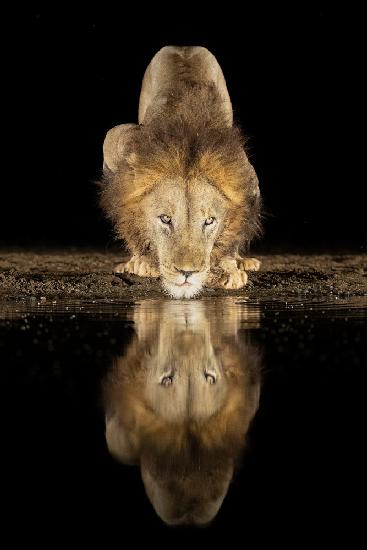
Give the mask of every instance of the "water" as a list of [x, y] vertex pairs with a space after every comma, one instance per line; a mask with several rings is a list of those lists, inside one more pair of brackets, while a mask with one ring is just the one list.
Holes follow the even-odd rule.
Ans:
[[2, 493], [9, 520], [25, 526], [33, 535], [43, 533], [45, 524], [64, 533], [76, 528], [89, 533], [99, 530], [117, 534], [124, 530], [178, 533], [167, 525], [210, 525], [196, 533], [216, 536], [216, 532], [239, 532], [258, 537], [271, 530], [283, 537], [293, 528], [303, 533], [330, 532], [358, 527], [362, 514], [358, 501], [365, 465], [362, 457], [365, 429], [365, 370], [366, 299], [318, 301], [255, 302], [232, 297], [188, 301], [148, 300], [136, 302], [34, 302], [0, 306], [0, 346], [5, 424], [2, 432], [4, 465]]

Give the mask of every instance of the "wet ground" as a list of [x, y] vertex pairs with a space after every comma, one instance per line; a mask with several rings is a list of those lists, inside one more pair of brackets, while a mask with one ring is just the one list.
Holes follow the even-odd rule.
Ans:
[[364, 476], [366, 328], [367, 300], [363, 257], [355, 255], [263, 256], [262, 272], [250, 274], [250, 285], [240, 292], [225, 293], [211, 292], [196, 300], [178, 301], [165, 298], [156, 282], [133, 279], [123, 280], [111, 274], [111, 266], [121, 259], [116, 253], [68, 253], [4, 253], [0, 255], [0, 358], [2, 373], [2, 400], [5, 410], [2, 434], [2, 499], [6, 503], [5, 524], [11, 526], [13, 540], [24, 531], [28, 540], [44, 538], [50, 529], [54, 536], [118, 537], [123, 545], [125, 534], [158, 533], [176, 542], [178, 534], [213, 541], [220, 534], [262, 542], [270, 535], [274, 543], [282, 542], [323, 536], [328, 541], [346, 534], [349, 544], [365, 522], [361, 500]]
[[[112, 274], [113, 266], [122, 261], [123, 257], [118, 251], [104, 252], [93, 250], [28, 251], [27, 252], [0, 250], [0, 301], [24, 301], [56, 300], [68, 298], [89, 299], [137, 299], [147, 297], [158, 297], [162, 295], [159, 281], [132, 276], [122, 278]], [[335, 296], [342, 297], [367, 295], [366, 255], [350, 254], [270, 254], [257, 256], [263, 262], [260, 272], [249, 272], [249, 282], [240, 294], [254, 299], [285, 298], [300, 296]], [[228, 295], [228, 291], [208, 290], [204, 295]], [[238, 290], [231, 293], [238, 294]]]

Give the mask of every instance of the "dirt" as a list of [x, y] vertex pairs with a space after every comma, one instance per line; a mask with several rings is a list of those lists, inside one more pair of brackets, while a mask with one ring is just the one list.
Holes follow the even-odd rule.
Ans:
[[[123, 260], [121, 253], [92, 250], [22, 251], [0, 250], [0, 299], [3, 303], [9, 301], [59, 300], [69, 298], [86, 300], [97, 299], [136, 299], [161, 296], [162, 292], [159, 281], [133, 276], [122, 277], [113, 274], [112, 267]], [[206, 289], [202, 295], [222, 295], [233, 294], [246, 296], [252, 299], [270, 298], [283, 298], [301, 296], [338, 296], [342, 297], [367, 295], [366, 256], [355, 254], [328, 254], [312, 255], [292, 254], [286, 255], [269, 254], [257, 256], [262, 262], [261, 270], [257, 272], [249, 272], [249, 281], [244, 289], [232, 291]]]

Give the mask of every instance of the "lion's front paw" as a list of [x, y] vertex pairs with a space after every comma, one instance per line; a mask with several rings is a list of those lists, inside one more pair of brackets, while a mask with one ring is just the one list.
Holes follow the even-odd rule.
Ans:
[[243, 287], [247, 284], [248, 277], [246, 272], [237, 268], [229, 271], [225, 271], [219, 280], [219, 285], [227, 289], [238, 289]]
[[246, 285], [248, 278], [246, 271], [238, 267], [236, 258], [232, 256], [223, 256], [216, 265], [212, 266], [210, 274], [207, 281], [207, 286], [214, 288], [222, 287], [229, 290], [242, 288]]
[[216, 267], [212, 269], [206, 282], [206, 286], [210, 288], [224, 288], [229, 290], [242, 288], [246, 285], [248, 278], [246, 271], [241, 270], [236, 267], [232, 267], [231, 269], [225, 269]]
[[135, 255], [127, 262], [118, 264], [114, 269], [114, 273], [128, 273], [136, 275], [143, 277], [159, 277], [160, 274], [158, 268], [151, 264], [151, 263], [147, 257], [143, 255]]
[[237, 262], [237, 268], [243, 271], [249, 271], [247, 270], [257, 271], [259, 270], [261, 265], [261, 261], [255, 258], [243, 258], [239, 256], [236, 258]]

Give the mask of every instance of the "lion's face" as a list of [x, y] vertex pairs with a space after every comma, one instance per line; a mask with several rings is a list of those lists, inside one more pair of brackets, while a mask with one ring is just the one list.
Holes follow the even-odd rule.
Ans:
[[150, 244], [157, 257], [164, 288], [175, 298], [190, 298], [199, 293], [207, 277], [210, 267], [210, 257], [215, 241], [223, 226], [228, 207], [228, 200], [212, 185], [204, 180], [193, 180], [187, 183], [182, 177], [174, 180], [163, 181], [154, 186], [153, 190], [144, 198], [141, 205], [147, 233], [150, 234]]

